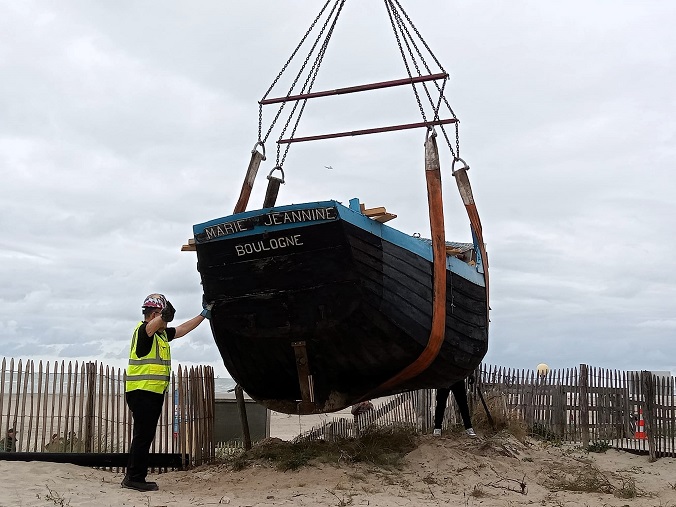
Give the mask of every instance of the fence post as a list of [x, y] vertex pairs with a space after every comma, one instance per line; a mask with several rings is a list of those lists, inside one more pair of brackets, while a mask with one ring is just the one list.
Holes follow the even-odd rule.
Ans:
[[92, 452], [93, 450], [95, 406], [96, 382], [96, 363], [88, 362], [86, 365], [86, 381], [87, 399], [85, 413], [85, 452]]
[[535, 382], [537, 381], [532, 371], [530, 377], [530, 381], [528, 384], [528, 373], [524, 377], [524, 382], [526, 382], [524, 386], [525, 415], [526, 425], [532, 433], [535, 424], [536, 398], [536, 389]]
[[583, 449], [589, 447], [589, 406], [588, 402], [589, 398], [589, 385], [588, 366], [585, 364], [580, 364], [579, 392], [580, 404], [580, 425]]
[[564, 386], [560, 384], [550, 387], [553, 391], [552, 400], [552, 421], [553, 429], [557, 436], [562, 440], [564, 439], [566, 420], [566, 394], [564, 390]]
[[622, 439], [631, 438], [633, 439], [634, 435], [634, 428], [632, 427], [633, 415], [633, 404], [629, 405], [633, 394], [630, 390], [630, 383], [633, 387], [633, 377], [631, 372], [622, 371], [622, 385], [623, 389], [622, 393], [623, 399], [623, 412], [624, 416], [623, 423], [623, 434]]
[[643, 413], [645, 427], [645, 431], [648, 442], [649, 454], [649, 462], [657, 461], [655, 449], [656, 437], [655, 431], [658, 427], [655, 423], [655, 379], [652, 373], [645, 370], [641, 372], [641, 382], [644, 395], [645, 409]]
[[430, 390], [426, 389], [419, 389], [414, 392], [413, 400], [415, 417], [415, 425], [418, 430], [425, 433], [429, 430], [429, 422], [431, 414], [430, 411]]

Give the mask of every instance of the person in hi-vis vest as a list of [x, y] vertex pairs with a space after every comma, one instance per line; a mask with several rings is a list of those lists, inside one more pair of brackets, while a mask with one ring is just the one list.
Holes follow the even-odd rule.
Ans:
[[196, 328], [204, 319], [210, 319], [212, 305], [206, 305], [201, 314], [175, 327], [166, 327], [174, 318], [175, 310], [163, 294], [151, 294], [143, 302], [142, 309], [144, 320], [138, 323], [133, 333], [126, 375], [125, 398], [131, 412], [133, 421], [133, 434], [126, 473], [121, 487], [142, 491], [153, 491], [158, 489], [156, 482], [146, 482], [149, 451], [155, 436], [156, 429], [161, 413], [165, 393], [169, 385], [171, 373], [171, 358], [169, 342], [185, 335]]

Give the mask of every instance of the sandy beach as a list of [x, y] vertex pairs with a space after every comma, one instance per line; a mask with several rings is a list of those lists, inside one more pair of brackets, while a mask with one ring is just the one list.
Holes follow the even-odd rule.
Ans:
[[[557, 446], [533, 440], [521, 441], [509, 434], [481, 435], [473, 440], [461, 433], [451, 433], [442, 437], [422, 436], [418, 448], [408, 454], [402, 469], [386, 470], [365, 464], [337, 463], [312, 465], [296, 471], [281, 472], [264, 463], [236, 472], [223, 465], [204, 466], [188, 471], [154, 474], [149, 478], [157, 481], [161, 491], [142, 493], [120, 488], [122, 474], [65, 464], [0, 461], [0, 473], [5, 480], [0, 492], [0, 507], [72, 506], [143, 506], [150, 507], [228, 505], [235, 507], [284, 505], [327, 506], [359, 505], [384, 507], [457, 505], [462, 506], [505, 507], [522, 505], [579, 506], [595, 507], [636, 505], [662, 507], [676, 507], [676, 460], [667, 457], [650, 464], [647, 456], [635, 455], [611, 449], [604, 453], [589, 453], [575, 446]], [[289, 439], [330, 416], [299, 417], [273, 413], [271, 419], [271, 436]], [[591, 481], [598, 491], [588, 492], [572, 491]]]

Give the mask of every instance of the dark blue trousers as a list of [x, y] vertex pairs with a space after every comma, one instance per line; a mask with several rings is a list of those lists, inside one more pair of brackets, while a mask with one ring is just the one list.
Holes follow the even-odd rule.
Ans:
[[449, 393], [452, 391], [459, 409], [465, 429], [472, 427], [471, 419], [469, 410], [465, 384], [465, 380], [460, 380], [452, 385], [450, 388], [438, 388], [436, 392], [435, 425], [435, 429], [441, 429], [445, 410]]
[[143, 390], [133, 390], [125, 393], [125, 399], [132, 413], [133, 423], [133, 436], [129, 454], [126, 476], [129, 480], [141, 482], [145, 481], [148, 470], [148, 460], [150, 448], [154, 439], [164, 400], [164, 395]]

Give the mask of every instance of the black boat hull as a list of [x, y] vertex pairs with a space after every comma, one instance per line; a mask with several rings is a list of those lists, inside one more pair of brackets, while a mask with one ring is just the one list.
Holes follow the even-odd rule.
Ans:
[[[424, 349], [429, 338], [432, 315], [432, 262], [349, 221], [334, 220], [300, 225], [292, 229], [276, 230], [197, 244], [198, 268], [201, 273], [205, 300], [214, 302], [211, 323], [213, 335], [228, 371], [250, 396], [273, 410], [289, 413], [311, 413], [335, 411], [360, 401], [368, 394], [382, 396], [415, 389], [447, 386], [471, 373], [484, 357], [488, 345], [487, 297], [485, 287], [447, 269], [446, 337], [438, 355], [427, 369], [417, 376], [385, 391], [379, 391], [378, 387], [414, 361]], [[303, 371], [311, 375], [311, 404], [303, 394]]]

